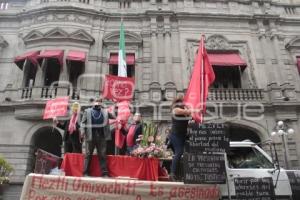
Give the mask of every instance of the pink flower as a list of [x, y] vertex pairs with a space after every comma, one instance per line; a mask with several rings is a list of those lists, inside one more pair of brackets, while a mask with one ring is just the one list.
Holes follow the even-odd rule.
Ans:
[[154, 141], [154, 137], [153, 136], [149, 136], [148, 138], [148, 142], [153, 142]]
[[161, 141], [161, 136], [157, 135], [156, 137], [156, 141], [159, 142]]

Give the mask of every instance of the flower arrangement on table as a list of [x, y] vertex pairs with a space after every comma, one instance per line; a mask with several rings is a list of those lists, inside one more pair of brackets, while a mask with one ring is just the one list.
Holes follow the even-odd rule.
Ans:
[[11, 174], [13, 170], [13, 168], [4, 158], [0, 156], [0, 186], [4, 184], [8, 184], [9, 182], [9, 177]]
[[171, 156], [169, 155], [168, 154], [167, 147], [162, 140], [161, 136], [159, 135], [158, 134], [158, 125], [154, 125], [154, 124], [150, 122], [143, 123], [143, 135], [140, 135], [138, 139], [137, 139], [139, 143], [138, 144], [131, 154], [132, 156], [141, 157], [150, 157], [163, 158]]

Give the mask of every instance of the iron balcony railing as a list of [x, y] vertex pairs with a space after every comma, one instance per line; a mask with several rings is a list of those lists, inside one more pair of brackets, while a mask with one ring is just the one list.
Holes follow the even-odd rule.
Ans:
[[[264, 90], [260, 89], [210, 89], [208, 96], [208, 102], [238, 102], [261, 101], [265, 100], [265, 94]], [[21, 99], [40, 99], [38, 98], [45, 99], [54, 98], [58, 96], [70, 96], [71, 99], [78, 100], [80, 99], [80, 94], [83, 90], [81, 91], [76, 88], [64, 87], [60, 86], [52, 87], [42, 86], [44, 87], [30, 87], [32, 88], [26, 87], [21, 89]], [[138, 95], [142, 92], [136, 92], [134, 95], [135, 99], [138, 99]], [[94, 91], [93, 89], [92, 93], [99, 93], [99, 91]], [[162, 100], [165, 98], [161, 95]], [[149, 100], [151, 101], [151, 96]], [[163, 94], [163, 90], [162, 93]]]
[[30, 99], [35, 98], [35, 99], [39, 98], [44, 99], [54, 98], [59, 95], [60, 96], [70, 96], [71, 99], [75, 100], [79, 100], [79, 94], [77, 88], [63, 87], [58, 87], [60, 86], [54, 87], [49, 87], [46, 86], [42, 87], [28, 87], [22, 88], [21, 93], [21, 99]]
[[264, 99], [264, 91], [261, 89], [235, 89], [231, 88], [233, 89], [210, 89], [208, 96], [208, 101], [263, 101]]

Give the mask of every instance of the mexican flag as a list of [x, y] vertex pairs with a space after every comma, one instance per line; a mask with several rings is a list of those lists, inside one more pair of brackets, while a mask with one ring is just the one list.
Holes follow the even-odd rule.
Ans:
[[120, 33], [119, 44], [118, 61], [118, 76], [123, 77], [127, 77], [127, 70], [126, 61], [125, 44], [125, 36], [123, 22], [121, 22]]

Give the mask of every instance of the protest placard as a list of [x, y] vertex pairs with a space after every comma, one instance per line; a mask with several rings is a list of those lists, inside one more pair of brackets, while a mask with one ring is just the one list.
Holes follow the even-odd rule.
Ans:
[[184, 156], [184, 181], [185, 183], [194, 184], [224, 184], [226, 183], [226, 179], [225, 160], [224, 154], [213, 154], [189, 153], [185, 153]]
[[110, 75], [106, 75], [105, 77], [103, 89], [103, 98], [119, 102], [122, 101], [131, 101], [133, 97], [134, 87], [134, 80], [133, 78], [125, 77], [121, 77]]
[[67, 109], [68, 105], [69, 97], [59, 97], [57, 98], [48, 100], [46, 104], [46, 106], [44, 112], [43, 119], [49, 119], [62, 116], [66, 116], [67, 114]]
[[235, 178], [234, 181], [235, 190], [237, 199], [242, 200], [273, 200], [275, 194], [274, 190], [273, 181], [271, 177], [260, 178], [248, 177], [242, 177], [240, 178]]
[[188, 133], [189, 139], [187, 140], [186, 149], [187, 152], [207, 152], [211, 153], [216, 152], [220, 152], [224, 153], [228, 151], [229, 147], [229, 141], [228, 132], [226, 124], [222, 123], [211, 123], [203, 124], [191, 123], [188, 127]]

